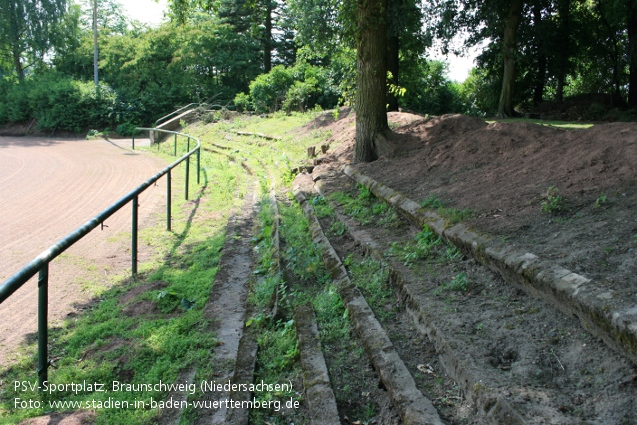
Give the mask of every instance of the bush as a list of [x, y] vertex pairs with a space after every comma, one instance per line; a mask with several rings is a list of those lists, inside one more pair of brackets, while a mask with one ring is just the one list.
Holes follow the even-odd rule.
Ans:
[[295, 81], [293, 85], [289, 89], [286, 94], [282, 107], [286, 112], [290, 112], [294, 110], [302, 112], [305, 112], [307, 106], [311, 96], [318, 91], [318, 81], [314, 78], [304, 81]]
[[288, 112], [295, 111], [304, 111], [317, 105], [323, 108], [331, 108], [337, 105], [341, 92], [335, 83], [332, 73], [329, 69], [311, 65], [304, 62], [299, 62], [294, 67], [286, 68], [281, 65], [275, 67], [267, 74], [261, 75], [250, 83], [250, 95], [240, 94], [235, 97], [235, 104], [238, 109], [247, 110], [251, 104], [257, 112], [273, 112], [282, 108]]
[[250, 96], [256, 111], [261, 113], [266, 112], [273, 112], [279, 109], [285, 97], [285, 95], [294, 82], [292, 73], [282, 65], [277, 65], [269, 73], [258, 76], [255, 80], [250, 83]]
[[236, 107], [237, 112], [243, 112], [252, 109], [252, 102], [249, 95], [248, 95], [244, 93], [239, 93], [235, 96], [234, 100], [234, 104]]
[[447, 76], [448, 72], [448, 65], [440, 61], [421, 61], [415, 69], [410, 69], [402, 79], [401, 84], [406, 90], [405, 96], [399, 100], [401, 105], [417, 112], [435, 115], [441, 115], [446, 113], [465, 112], [461, 96], [462, 88], [459, 84], [452, 83]]
[[135, 130], [137, 126], [131, 123], [125, 123], [118, 125], [116, 128], [116, 133], [122, 136], [129, 136], [136, 135], [141, 133], [139, 130]]
[[[47, 130], [64, 130], [78, 132], [87, 127], [98, 128], [120, 123], [138, 123], [151, 122], [157, 115], [148, 109], [158, 105], [152, 94], [147, 105], [143, 95], [130, 100], [115, 92], [108, 84], [100, 84], [98, 91], [92, 82], [82, 82], [56, 72], [48, 72], [30, 77], [21, 83], [0, 77], [0, 122], [24, 122], [34, 118], [38, 120], [38, 127]], [[173, 103], [160, 104], [162, 111], [173, 109]], [[157, 97], [163, 100], [158, 94]]]
[[116, 102], [116, 94], [111, 88], [105, 85], [100, 85], [98, 91], [92, 83], [75, 81], [67, 77], [56, 74], [52, 74], [34, 82], [34, 87], [29, 93], [29, 103], [33, 111], [33, 115], [38, 121], [38, 126], [43, 129], [55, 129], [79, 132], [86, 126], [97, 127], [107, 125], [111, 122], [110, 117]]
[[28, 95], [31, 85], [29, 81], [28, 81], [17, 84], [12, 84], [8, 89], [5, 100], [5, 113], [7, 121], [16, 122], [21, 122], [29, 120], [32, 116], [32, 109], [29, 103]]

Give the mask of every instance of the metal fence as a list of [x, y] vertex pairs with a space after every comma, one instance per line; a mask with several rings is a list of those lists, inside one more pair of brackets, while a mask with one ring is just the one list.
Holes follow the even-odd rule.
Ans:
[[[103, 224], [105, 220], [132, 201], [132, 228], [131, 245], [132, 275], [136, 276], [137, 272], [138, 222], [138, 196], [163, 176], [167, 175], [167, 230], [171, 230], [171, 170], [181, 163], [185, 161], [185, 198], [188, 199], [190, 157], [196, 153], [197, 167], [197, 185], [200, 181], [200, 154], [201, 144], [198, 138], [183, 133], [153, 128], [137, 128], [137, 130], [160, 132], [174, 134], [174, 156], [177, 156], [177, 137], [187, 137], [187, 152], [172, 163], [154, 175], [123, 197], [43, 252], [6, 281], [0, 285], [0, 304], [6, 301], [10, 296], [38, 272], [38, 380], [40, 388], [47, 379], [47, 373], [49, 364], [47, 344], [48, 336], [48, 295], [49, 263], [95, 228]], [[190, 149], [191, 140], [196, 141], [196, 147]], [[132, 148], [135, 148], [134, 135], [132, 141]]]

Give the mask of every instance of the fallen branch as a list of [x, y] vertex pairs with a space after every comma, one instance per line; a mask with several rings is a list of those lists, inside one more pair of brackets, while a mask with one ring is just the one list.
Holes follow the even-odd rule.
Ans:
[[269, 140], [275, 140], [280, 141], [283, 139], [278, 137], [266, 135], [262, 133], [246, 132], [241, 131], [237, 131], [237, 135], [244, 136], [255, 136]]

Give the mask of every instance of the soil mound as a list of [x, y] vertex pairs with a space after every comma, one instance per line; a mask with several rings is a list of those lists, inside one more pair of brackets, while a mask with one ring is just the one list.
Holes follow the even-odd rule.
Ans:
[[[637, 123], [618, 123], [600, 124], [586, 130], [565, 130], [528, 123], [486, 123], [476, 118], [459, 115], [446, 115], [432, 118], [419, 117], [410, 123], [395, 128], [399, 148], [395, 157], [358, 165], [360, 171], [402, 192], [417, 202], [434, 194], [449, 207], [472, 210], [473, 215], [468, 224], [477, 230], [494, 234], [525, 246], [532, 252], [547, 257], [559, 257], [561, 265], [592, 278], [617, 282], [622, 278], [631, 295], [637, 296], [637, 222], [634, 215], [637, 204]], [[314, 171], [321, 173], [321, 167], [337, 171], [352, 158], [355, 130], [352, 116], [350, 126], [338, 121], [328, 128], [332, 129], [332, 139], [345, 142], [331, 153], [333, 163], [320, 166]], [[547, 192], [550, 187], [557, 188], [551, 192], [561, 197], [561, 207], [551, 212], [542, 209], [542, 203], [547, 201]], [[389, 115], [391, 122], [405, 122], [395, 113]]]

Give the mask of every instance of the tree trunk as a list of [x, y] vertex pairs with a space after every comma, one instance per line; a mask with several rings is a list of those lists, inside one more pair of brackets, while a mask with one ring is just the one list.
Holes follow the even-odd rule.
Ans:
[[[387, 84], [395, 86], [399, 86], [399, 55], [400, 47], [399, 30], [398, 25], [390, 25], [390, 22], [399, 20], [402, 7], [402, 0], [388, 0], [387, 13], [388, 34], [387, 39], [387, 70], [392, 76], [387, 80]], [[399, 111], [398, 97], [389, 90], [387, 93], [387, 111]]]
[[358, 0], [357, 10], [358, 18], [357, 47], [357, 87], [355, 104], [356, 112], [356, 138], [354, 162], [372, 162], [384, 154], [390, 154], [392, 150], [392, 144], [388, 138], [391, 133], [388, 126], [386, 107], [387, 36], [386, 19], [387, 0]]
[[264, 49], [264, 70], [266, 74], [271, 70], [272, 66], [271, 62], [272, 48], [272, 20], [273, 4], [270, 0], [266, 0], [265, 32], [264, 37], [263, 43]]
[[614, 89], [614, 95], [611, 99], [615, 98], [620, 99], [621, 97], [620, 88], [621, 84], [619, 76], [620, 72], [619, 73], [620, 66], [619, 64], [620, 60], [619, 43], [616, 34], [605, 15], [602, 0], [597, 0], [597, 5], [600, 18], [608, 32], [608, 35], [613, 45], [612, 57], [613, 63], [612, 77]]
[[570, 9], [570, 0], [560, 0], [558, 4], [558, 8], [560, 23], [559, 36], [559, 46], [560, 52], [557, 75], [557, 85], [556, 100], [559, 102], [563, 102], [563, 96], [566, 74], [566, 69], [568, 65], [569, 53], [569, 31]]
[[9, 32], [8, 37], [10, 41], [10, 47], [13, 66], [20, 81], [22, 81], [24, 77], [23, 72], [23, 68], [21, 60], [21, 56], [22, 52], [20, 47], [21, 43], [18, 25], [18, 12], [15, 8], [15, 3], [12, 1], [8, 1], [8, 15], [10, 16], [9, 25]]
[[533, 100], [534, 105], [536, 106], [543, 102], [543, 95], [546, 79], [547, 58], [545, 52], [545, 46], [542, 31], [542, 19], [541, 15], [542, 9], [540, 4], [536, 3], [533, 7], [534, 25], [536, 28], [537, 46], [536, 44], [538, 72], [534, 89]]
[[628, 55], [629, 69], [629, 83], [628, 106], [631, 108], [637, 107], [637, 0], [626, 0], [628, 12], [627, 15]]
[[517, 32], [521, 19], [523, 4], [523, 0], [511, 0], [508, 16], [505, 25], [503, 41], [504, 68], [502, 86], [498, 111], [498, 117], [503, 118], [514, 116], [513, 103], [513, 97], [515, 81], [515, 73], [516, 39]]
[[[399, 39], [398, 35], [389, 35], [387, 41], [388, 48], [387, 51], [387, 71], [391, 74], [391, 78], [387, 80], [387, 83], [394, 86], [398, 86], [399, 66]], [[387, 111], [399, 111], [398, 97], [389, 90], [387, 93]]]
[[24, 74], [22, 65], [20, 52], [16, 49], [14, 48], [12, 53], [13, 59], [13, 65], [18, 77], [21, 82], [24, 78]]

